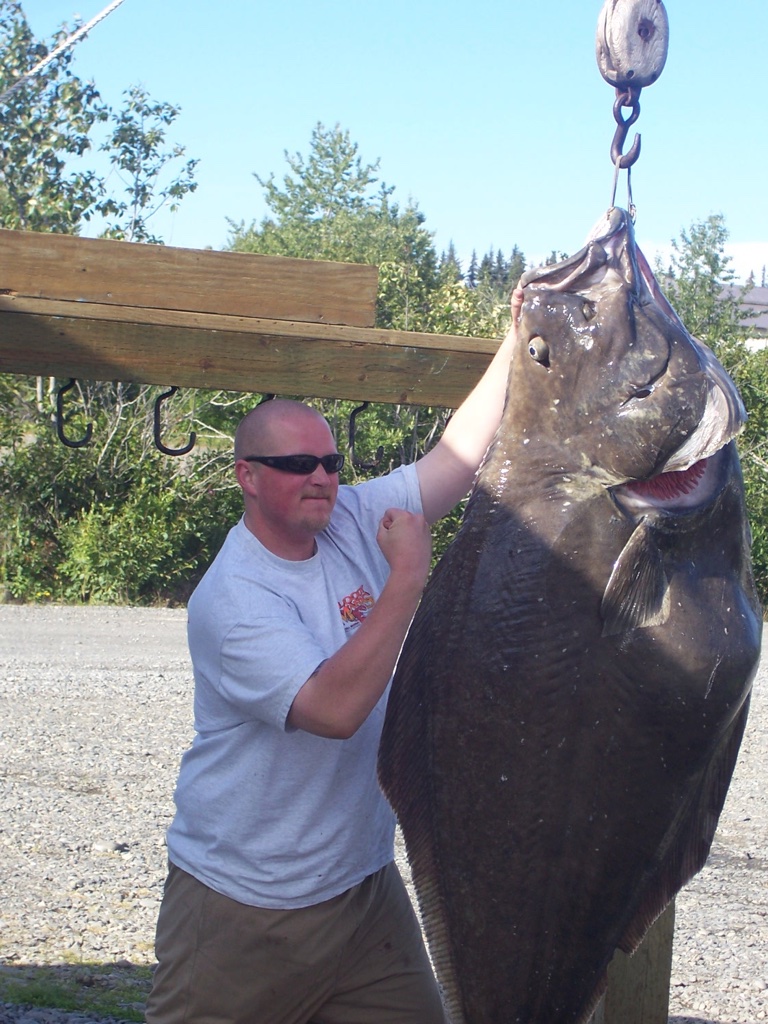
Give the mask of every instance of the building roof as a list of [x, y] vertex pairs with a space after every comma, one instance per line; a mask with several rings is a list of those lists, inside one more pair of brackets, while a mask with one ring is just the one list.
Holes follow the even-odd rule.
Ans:
[[756, 317], [749, 317], [747, 321], [750, 331], [754, 330], [760, 334], [768, 334], [768, 287], [753, 287], [746, 292], [741, 301], [743, 307], [756, 313]]
[[725, 288], [722, 293], [722, 297], [730, 297], [738, 299], [746, 314], [743, 323], [749, 330], [750, 335], [760, 337], [768, 336], [768, 287], [752, 287], [745, 291], [742, 296], [743, 287], [733, 285]]

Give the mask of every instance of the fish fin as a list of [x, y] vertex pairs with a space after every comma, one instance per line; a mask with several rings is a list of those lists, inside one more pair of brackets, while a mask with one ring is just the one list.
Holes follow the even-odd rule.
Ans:
[[[471, 587], [462, 585], [462, 564], [451, 569], [459, 545], [449, 550], [434, 570], [417, 612], [419, 629], [411, 629], [402, 648], [392, 683], [378, 754], [378, 780], [401, 825], [422, 923], [450, 1024], [466, 1024], [458, 976], [452, 954], [443, 888], [443, 876], [434, 840], [436, 826], [432, 820], [434, 767], [432, 763], [434, 716], [431, 706], [435, 690], [429, 679], [446, 660], [451, 661], [452, 637], [460, 635]], [[456, 595], [457, 608], [442, 589]], [[443, 637], [442, 643], [437, 647], [435, 637]]]
[[606, 992], [608, 986], [607, 967], [598, 982], [590, 998], [585, 1004], [576, 1020], [575, 1024], [591, 1024], [593, 1016], [602, 998]]
[[601, 615], [604, 622], [602, 636], [612, 636], [626, 631], [664, 623], [669, 615], [668, 582], [664, 568], [662, 555], [647, 524], [641, 523], [635, 530], [614, 564], [601, 604]]
[[750, 701], [749, 694], [721, 740], [719, 749], [709, 761], [691, 798], [682, 808], [667, 833], [667, 837], [658, 856], [646, 875], [647, 886], [642, 884], [637, 888], [641, 892], [646, 889], [631, 923], [617, 946], [628, 955], [636, 950], [648, 930], [683, 886], [702, 869], [707, 860], [735, 766], [746, 723]]

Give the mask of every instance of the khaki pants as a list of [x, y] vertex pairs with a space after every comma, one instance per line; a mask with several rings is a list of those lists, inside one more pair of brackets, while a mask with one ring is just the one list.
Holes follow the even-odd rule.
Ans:
[[305, 909], [278, 911], [245, 906], [209, 889], [184, 871], [171, 865], [157, 926], [156, 951], [159, 962], [146, 1010], [146, 1024], [444, 1024], [444, 1013], [418, 923], [397, 868], [392, 863], [351, 890], [335, 898]]

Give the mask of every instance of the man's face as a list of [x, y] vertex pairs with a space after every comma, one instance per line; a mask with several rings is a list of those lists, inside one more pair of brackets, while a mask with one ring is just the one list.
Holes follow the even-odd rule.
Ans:
[[[336, 501], [339, 483], [338, 473], [328, 474], [320, 464], [311, 475], [294, 474], [256, 463], [248, 463], [256, 494], [252, 507], [252, 529], [266, 546], [283, 557], [290, 557], [289, 551], [308, 547], [311, 555], [315, 535], [327, 527]], [[320, 417], [301, 415], [280, 423], [279, 431], [271, 432], [270, 451], [253, 452], [248, 454], [269, 455], [307, 454], [321, 456], [337, 452], [328, 424]]]

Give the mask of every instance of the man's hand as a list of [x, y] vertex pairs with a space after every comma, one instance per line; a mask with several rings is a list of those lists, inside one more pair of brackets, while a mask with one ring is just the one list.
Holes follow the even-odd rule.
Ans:
[[522, 287], [518, 284], [513, 291], [511, 297], [511, 310], [513, 322], [516, 326], [518, 324], [520, 319], [522, 306], [524, 299], [524, 292]]
[[429, 527], [423, 515], [412, 513], [402, 509], [390, 508], [385, 512], [378, 529], [377, 542], [389, 565], [392, 572], [408, 574], [422, 589], [428, 575], [431, 561], [432, 539]]

